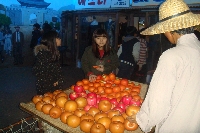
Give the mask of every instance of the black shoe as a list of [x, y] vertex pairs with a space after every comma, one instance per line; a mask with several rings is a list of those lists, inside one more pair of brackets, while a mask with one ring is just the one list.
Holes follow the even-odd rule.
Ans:
[[14, 65], [18, 65], [18, 63], [14, 63]]

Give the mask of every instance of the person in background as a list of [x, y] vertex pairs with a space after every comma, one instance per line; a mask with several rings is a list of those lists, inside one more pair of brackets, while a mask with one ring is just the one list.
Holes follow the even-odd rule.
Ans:
[[4, 43], [3, 39], [4, 41], [3, 32], [1, 28], [0, 33], [0, 59], [1, 63], [3, 63], [5, 58], [4, 55]]
[[108, 74], [112, 72], [119, 66], [119, 62], [116, 51], [110, 47], [109, 42], [108, 34], [107, 34], [106, 30], [102, 29], [96, 29], [93, 34], [93, 42], [92, 46], [88, 46], [85, 50], [85, 51], [81, 59], [82, 67], [83, 70], [87, 79], [88, 77], [90, 81], [95, 81], [97, 76], [100, 75], [104, 74]]
[[48, 32], [52, 30], [51, 24], [50, 26], [46, 21], [43, 25], [41, 30], [40, 31], [41, 36], [39, 37], [37, 41], [37, 45], [39, 45], [41, 41], [43, 34], [46, 34], [44, 33]]
[[44, 33], [42, 38], [41, 40], [41, 44], [34, 47], [34, 53], [36, 57], [36, 61], [33, 67], [33, 73], [35, 74], [36, 78], [36, 87], [37, 93], [38, 95], [42, 95], [47, 92], [52, 92], [58, 89], [63, 89], [64, 79], [63, 74], [59, 61], [60, 55], [57, 47], [60, 46], [61, 46], [61, 40], [58, 36], [58, 33], [55, 31], [49, 31], [45, 33]]
[[107, 19], [109, 20], [105, 22], [105, 28], [108, 34], [108, 38], [110, 43], [110, 45], [113, 49], [115, 46], [115, 21], [113, 21], [111, 16]]
[[19, 26], [15, 26], [16, 31], [12, 34], [12, 38], [13, 50], [14, 61], [14, 65], [23, 64], [23, 56], [22, 49], [24, 45], [24, 35], [20, 30], [19, 32], [20, 28]]
[[5, 41], [4, 45], [4, 49], [6, 52], [6, 54], [11, 56], [12, 44], [11, 39], [12, 41], [12, 34], [8, 31], [10, 30], [6, 30], [6, 34], [4, 36]]
[[30, 48], [32, 49], [37, 45], [38, 41], [38, 40], [41, 36], [41, 33], [39, 29], [40, 29], [40, 25], [37, 23], [33, 25], [32, 38], [31, 39]]
[[[146, 39], [147, 41], [147, 37], [148, 36], [139, 34], [139, 38], [138, 38], [140, 42], [140, 48], [139, 59], [137, 63], [137, 64], [139, 67], [138, 71], [141, 71], [143, 69], [145, 71], [144, 69], [147, 69], [145, 68], [146, 66], [147, 52], [147, 43]], [[144, 28], [140, 30], [139, 33], [146, 29], [147, 28]]]
[[123, 38], [122, 44], [118, 50], [117, 54], [119, 58], [120, 62], [120, 64], [117, 76], [121, 78], [123, 78], [130, 79], [135, 67], [136, 67], [139, 58], [140, 48], [140, 43], [138, 39], [136, 38], [137, 36], [137, 29], [133, 26], [128, 26], [126, 30], [127, 35]]
[[158, 62], [157, 67], [152, 78], [147, 94], [141, 107], [139, 111], [136, 115], [136, 120], [140, 127], [143, 132], [147, 132], [151, 131], [152, 127], [155, 127], [155, 133], [200, 133], [200, 88], [199, 90], [200, 84], [199, 80], [200, 78], [200, 42], [194, 33], [194, 26], [200, 24], [200, 14], [193, 14], [190, 10], [186, 3], [183, 2], [183, 0], [167, 0], [162, 3], [159, 9], [159, 22], [140, 33], [146, 35], [150, 35], [164, 33], [165, 35], [172, 44], [176, 44], [176, 47], [171, 48], [162, 53], [160, 57]]

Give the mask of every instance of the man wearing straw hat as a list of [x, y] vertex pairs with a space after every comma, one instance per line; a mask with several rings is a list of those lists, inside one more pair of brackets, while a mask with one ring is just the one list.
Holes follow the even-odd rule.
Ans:
[[136, 120], [140, 127], [144, 132], [149, 132], [155, 125], [155, 133], [200, 133], [200, 65], [200, 42], [197, 38], [193, 32], [194, 28], [193, 27], [200, 24], [200, 15], [194, 14], [190, 11], [188, 6], [181, 0], [167, 0], [159, 7], [159, 22], [144, 31], [140, 34], [149, 35], [164, 33], [165, 35], [172, 44], [176, 44], [176, 47], [170, 49], [166, 51], [160, 56], [158, 64], [150, 84], [148, 92], [139, 112], [138, 112], [136, 116]]

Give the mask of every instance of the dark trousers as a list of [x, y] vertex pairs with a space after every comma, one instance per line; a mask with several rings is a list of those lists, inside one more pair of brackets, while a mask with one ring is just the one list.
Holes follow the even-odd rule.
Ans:
[[14, 63], [16, 64], [20, 63], [21, 65], [23, 62], [23, 58], [22, 51], [22, 47], [21, 43], [17, 43], [13, 45], [13, 49]]
[[3, 62], [5, 58], [3, 54], [4, 50], [4, 46], [3, 45], [2, 46], [0, 42], [0, 61]]
[[121, 62], [119, 67], [119, 71], [118, 72], [117, 77], [129, 79], [129, 81], [134, 70], [134, 66], [132, 66], [128, 64]]

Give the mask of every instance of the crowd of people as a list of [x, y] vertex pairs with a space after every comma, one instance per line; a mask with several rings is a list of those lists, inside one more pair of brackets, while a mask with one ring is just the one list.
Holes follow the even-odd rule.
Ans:
[[[23, 47], [25, 42], [24, 38], [24, 34], [21, 30], [20, 32], [20, 26], [14, 26], [15, 30], [12, 34], [12, 30], [10, 30], [10, 27], [5, 27], [0, 29], [0, 57], [1, 63], [3, 63], [6, 57], [9, 56], [11, 57], [12, 56], [14, 57], [14, 61], [13, 63], [14, 65], [23, 64], [24, 59], [23, 54]], [[30, 48], [33, 49], [36, 45], [40, 44], [41, 38], [43, 35], [45, 33], [51, 30], [53, 30], [57, 32], [59, 32], [56, 27], [52, 27], [51, 25], [46, 22], [42, 25], [42, 27], [37, 23], [36, 22], [33, 26], [33, 29], [31, 33], [31, 35]]]

